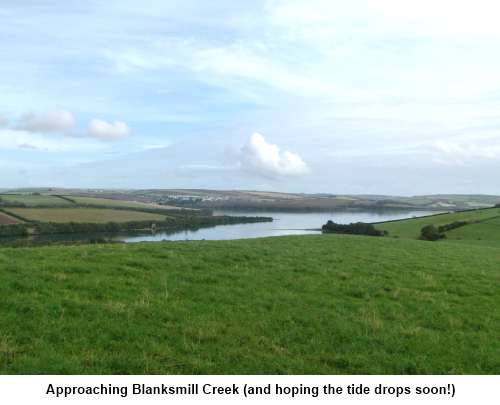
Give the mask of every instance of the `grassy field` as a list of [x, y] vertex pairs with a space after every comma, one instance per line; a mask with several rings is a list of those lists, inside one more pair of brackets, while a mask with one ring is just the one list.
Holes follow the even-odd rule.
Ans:
[[496, 218], [490, 219], [483, 222], [472, 224], [446, 232], [447, 237], [447, 241], [459, 242], [473, 244], [496, 247], [500, 247], [500, 218]]
[[101, 198], [87, 197], [71, 196], [67, 196], [78, 204], [87, 205], [98, 205], [106, 207], [121, 207], [144, 208], [162, 208], [166, 209], [167, 208], [171, 209], [171, 206], [167, 207], [155, 204], [151, 204], [134, 201], [117, 200], [113, 199]]
[[[457, 221], [471, 221], [469, 222], [482, 221], [500, 216], [500, 208], [492, 208], [490, 209], [474, 210], [470, 211], [458, 212], [427, 217], [415, 218], [404, 220], [380, 223], [376, 225], [376, 228], [382, 230], [387, 230], [390, 237], [410, 238], [414, 239], [418, 238], [422, 227], [432, 224], [437, 226], [451, 223]], [[466, 226], [469, 228], [470, 224]]]
[[21, 221], [2, 212], [0, 212], [0, 225], [8, 225], [20, 223]]
[[46, 195], [32, 195], [28, 194], [24, 195], [20, 194], [19, 195], [9, 194], [0, 194], [0, 200], [2, 200], [11, 203], [19, 203], [23, 204], [27, 206], [36, 206], [40, 205], [49, 206], [68, 206], [73, 205], [68, 201], [63, 199], [56, 196]]
[[167, 217], [164, 215], [135, 211], [91, 208], [9, 208], [4, 211], [9, 212], [31, 221], [50, 222], [63, 223], [68, 222], [91, 223], [118, 222], [141, 221], [153, 220], [158, 221], [164, 220]]
[[500, 249], [451, 243], [433, 243], [402, 239], [328, 235], [320, 235], [232, 241], [55, 247], [28, 249], [0, 249], [0, 373], [90, 373], [94, 374], [123, 373], [237, 373], [250, 374], [273, 373], [425, 373], [429, 374], [500, 373]]

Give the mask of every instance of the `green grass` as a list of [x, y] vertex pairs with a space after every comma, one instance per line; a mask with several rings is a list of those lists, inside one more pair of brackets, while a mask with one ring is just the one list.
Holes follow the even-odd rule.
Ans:
[[457, 221], [468, 221], [473, 222], [495, 217], [500, 216], [500, 208], [494, 208], [490, 209], [486, 209], [458, 212], [427, 217], [415, 218], [403, 220], [376, 224], [376, 228], [382, 230], [387, 230], [389, 233], [389, 237], [396, 237], [417, 239], [420, 235], [420, 231], [424, 226], [432, 224], [436, 226], [447, 224]]
[[494, 218], [480, 223], [470, 224], [460, 228], [455, 229], [446, 233], [447, 241], [459, 242], [471, 244], [475, 244], [487, 246], [498, 247], [500, 248], [500, 218]]
[[68, 206], [73, 205], [68, 201], [63, 199], [56, 196], [48, 195], [32, 195], [28, 194], [24, 195], [20, 194], [19, 195], [9, 194], [0, 194], [0, 200], [2, 200], [11, 203], [19, 203], [24, 204], [27, 206], [37, 206], [41, 205], [48, 206]]
[[90, 208], [9, 208], [4, 211], [17, 215], [30, 221], [50, 222], [63, 223], [69, 222], [92, 223], [118, 222], [141, 221], [153, 220], [158, 221], [164, 220], [167, 216], [163, 215], [136, 211]]
[[162, 206], [154, 204], [150, 204], [141, 202], [110, 199], [102, 198], [87, 197], [71, 196], [66, 197], [74, 201], [78, 204], [86, 205], [98, 205], [106, 207], [121, 207], [144, 208], [167, 208]]
[[88, 373], [95, 374], [234, 373], [239, 374], [298, 373], [425, 374], [500, 373], [500, 249], [451, 243], [430, 243], [413, 240], [333, 235], [320, 235], [232, 241], [208, 241], [127, 245], [103, 245], [0, 250], [0, 373]]

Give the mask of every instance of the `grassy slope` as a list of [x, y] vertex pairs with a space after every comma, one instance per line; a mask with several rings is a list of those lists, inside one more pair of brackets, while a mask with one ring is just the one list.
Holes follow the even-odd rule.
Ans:
[[46, 195], [7, 195], [3, 194], [5, 195], [0, 195], [0, 198], [5, 201], [13, 203], [20, 203], [24, 204], [28, 206], [42, 205], [67, 206], [72, 204], [68, 201], [63, 199], [56, 196]]
[[500, 218], [494, 218], [483, 222], [475, 224], [470, 224], [466, 226], [452, 230], [446, 233], [447, 237], [447, 241], [459, 242], [471, 244], [475, 244], [487, 246], [498, 247], [500, 248]]
[[10, 212], [28, 220], [47, 222], [57, 222], [61, 223], [68, 222], [98, 223], [105, 222], [120, 222], [150, 220], [161, 220], [165, 219], [165, 215], [156, 214], [136, 211], [90, 208], [9, 208], [4, 211]]
[[420, 235], [421, 228], [427, 225], [433, 224], [437, 226], [451, 223], [457, 221], [474, 221], [483, 220], [500, 216], [500, 208], [496, 208], [492, 209], [488, 209], [459, 212], [428, 217], [415, 218], [411, 219], [391, 222], [380, 223], [375, 226], [378, 229], [390, 231], [388, 236], [417, 239]]
[[419, 373], [500, 373], [500, 249], [444, 243], [429, 243], [402, 239], [323, 235], [233, 241], [60, 247], [28, 249], [0, 249], [0, 373]]
[[155, 204], [151, 204], [133, 201], [117, 200], [113, 199], [101, 198], [87, 197], [69, 196], [67, 197], [73, 200], [78, 204], [101, 205], [105, 207], [123, 207], [146, 208], [169, 208]]

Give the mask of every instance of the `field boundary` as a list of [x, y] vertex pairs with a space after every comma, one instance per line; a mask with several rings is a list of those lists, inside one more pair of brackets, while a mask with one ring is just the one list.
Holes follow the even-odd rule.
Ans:
[[2, 215], [6, 220], [10, 220], [14, 222], [10, 223], [4, 223], [0, 221], [0, 226], [4, 226], [17, 225], [24, 222], [19, 218], [16, 218], [16, 217], [2, 210], [0, 210], [0, 218], [2, 218]]
[[[399, 222], [404, 221], [408, 221], [417, 220], [425, 218], [430, 218], [449, 214], [458, 213], [474, 212], [491, 210], [496, 209], [498, 209], [498, 207], [488, 207], [484, 208], [477, 208], [462, 210], [458, 210], [450, 211], [434, 214], [423, 216], [418, 217], [406, 218], [392, 220], [375, 222], [369, 222], [374, 225], [379, 224]], [[492, 218], [487, 218], [490, 219]]]
[[66, 201], [67, 201], [73, 204], [77, 205], [76, 201], [73, 200], [65, 196], [61, 195], [54, 195], [54, 196]]
[[[469, 225], [474, 225], [478, 224], [487, 223], [492, 220], [500, 218], [500, 215], [496, 215], [496, 216], [491, 217], [474, 221], [468, 221], [462, 226], [461, 227], [465, 227]], [[446, 231], [443, 233], [451, 232], [460, 227], [457, 227]], [[488, 224], [491, 225], [496, 226], [500, 226], [500, 224]]]
[[[0, 207], [0, 212], [22, 221], [23, 222], [31, 223], [32, 221], [25, 218], [17, 214], [11, 212], [7, 210], [2, 207]], [[20, 208], [18, 207], [12, 207], [15, 208]]]
[[440, 213], [427, 215], [423, 216], [408, 218], [404, 218], [391, 220], [374, 222], [369, 223], [375, 225], [387, 223], [392, 223], [404, 221], [409, 221], [421, 219], [426, 218], [430, 218], [449, 214], [458, 212], [460, 211], [447, 211], [449, 212], [444, 212]]

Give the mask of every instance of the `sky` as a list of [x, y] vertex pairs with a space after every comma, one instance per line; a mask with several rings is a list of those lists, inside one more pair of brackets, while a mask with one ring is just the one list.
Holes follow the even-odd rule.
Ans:
[[255, 0], [249, 1], [219, 0], [109, 0], [105, 1], [47, 0], [0, 0], [0, 188], [45, 186], [95, 188], [197, 188], [262, 190], [313, 193], [413, 195], [439, 193], [500, 194], [498, 179], [500, 171], [500, 6], [497, 1], [421, 0]]

